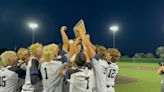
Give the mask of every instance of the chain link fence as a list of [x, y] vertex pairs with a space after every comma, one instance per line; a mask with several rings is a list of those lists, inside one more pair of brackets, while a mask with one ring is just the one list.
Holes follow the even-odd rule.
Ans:
[[121, 57], [120, 62], [136, 62], [149, 63], [155, 63], [164, 62], [164, 59], [152, 58], [122, 58]]

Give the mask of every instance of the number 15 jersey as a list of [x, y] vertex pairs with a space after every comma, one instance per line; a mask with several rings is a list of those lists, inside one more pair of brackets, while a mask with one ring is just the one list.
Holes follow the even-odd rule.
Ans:
[[0, 71], [0, 92], [16, 92], [17, 87], [19, 78], [23, 78], [21, 77], [25, 75], [22, 74], [25, 74], [25, 71], [21, 70], [20, 68], [8, 66], [8, 67], [1, 68]]

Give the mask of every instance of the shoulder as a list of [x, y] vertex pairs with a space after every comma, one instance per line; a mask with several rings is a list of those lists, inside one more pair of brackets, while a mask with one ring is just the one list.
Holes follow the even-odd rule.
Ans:
[[72, 69], [68, 71], [70, 75], [75, 74], [83, 71], [79, 69]]
[[6, 68], [9, 70], [15, 72], [19, 70], [19, 68], [15, 67], [9, 67], [11, 68]]
[[104, 66], [108, 66], [108, 64], [106, 60], [99, 59], [99, 62], [102, 62], [100, 64]]
[[68, 61], [67, 54], [64, 55], [59, 58], [54, 61], [56, 61], [64, 63], [68, 63]]
[[23, 75], [25, 71], [20, 68], [16, 67], [11, 67], [7, 69], [19, 75], [20, 74], [22, 73]]
[[114, 67], [118, 69], [120, 67], [115, 63], [114, 62]]
[[32, 58], [30, 64], [31, 62], [31, 66], [36, 65], [34, 66], [38, 66], [39, 65], [39, 61], [37, 59], [33, 58], [33, 60]]

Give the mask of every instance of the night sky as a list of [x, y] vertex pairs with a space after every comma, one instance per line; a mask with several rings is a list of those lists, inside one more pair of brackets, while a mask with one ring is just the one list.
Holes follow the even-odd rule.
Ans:
[[27, 25], [28, 22], [33, 21], [39, 24], [39, 28], [37, 30], [35, 34], [35, 41], [40, 42], [44, 44], [53, 43], [57, 43], [57, 44], [61, 43], [61, 36], [59, 30], [62, 25], [66, 25], [68, 28], [67, 35], [68, 33], [69, 38], [74, 38], [73, 31], [73, 27], [80, 19], [84, 19], [86, 27], [87, 32], [90, 34], [92, 42], [96, 44], [101, 44], [107, 47], [112, 47], [112, 32], [109, 31], [109, 26], [116, 24], [120, 26], [120, 30], [116, 34], [116, 46], [122, 53], [127, 54], [132, 54], [138, 52], [151, 52], [155, 53], [157, 47], [164, 45], [164, 0], [50, 0], [52, 1], [44, 0], [4, 0], [4, 2], [1, 0], [0, 3], [0, 38], [1, 36], [0, 43], [0, 48], [14, 49], [14, 47], [20, 48], [21, 47], [26, 47], [31, 44], [32, 36], [32, 31]]

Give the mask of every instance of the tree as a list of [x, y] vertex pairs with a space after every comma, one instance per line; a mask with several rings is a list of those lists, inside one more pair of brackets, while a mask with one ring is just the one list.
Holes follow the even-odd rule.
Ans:
[[156, 53], [160, 58], [164, 58], [164, 46], [161, 46], [157, 48]]
[[134, 56], [134, 58], [144, 58], [145, 56], [145, 54], [143, 53], [136, 53]]
[[156, 57], [152, 54], [154, 53], [147, 53], [146, 55], [145, 53], [145, 58], [154, 58]]
[[154, 58], [156, 57], [152, 54], [154, 53], [149, 53], [151, 52], [144, 54], [146, 53], [137, 53], [132, 57], [137, 58]]

